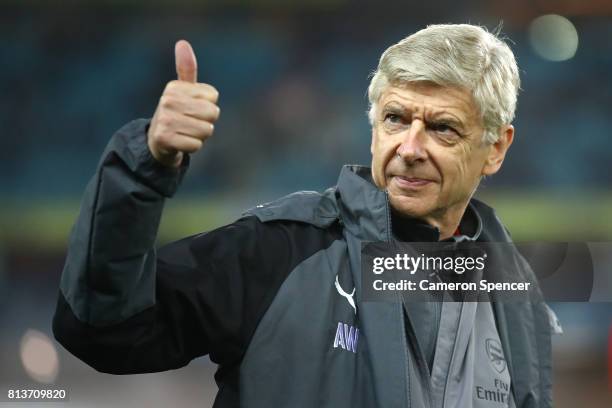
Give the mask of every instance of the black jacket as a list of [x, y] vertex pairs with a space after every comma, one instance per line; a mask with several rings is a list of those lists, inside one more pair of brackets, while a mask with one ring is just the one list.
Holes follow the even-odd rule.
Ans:
[[[337, 186], [323, 193], [301, 192], [250, 210], [233, 224], [186, 238], [155, 250], [155, 240], [165, 198], [174, 194], [188, 165], [175, 170], [162, 167], [151, 157], [146, 144], [147, 121], [141, 120], [126, 125], [112, 138], [86, 191], [78, 219], [73, 227], [53, 327], [56, 339], [72, 353], [99, 371], [118, 374], [153, 372], [181, 367], [205, 353], [220, 366], [215, 377], [220, 389], [214, 406], [280, 407], [284, 406], [325, 407], [360, 407], [443, 406], [466, 390], [474, 394], [474, 407], [497, 406], [492, 401], [475, 398], [478, 390], [454, 381], [469, 351], [455, 350], [439, 385], [431, 382], [414, 338], [401, 302], [362, 302], [361, 294], [360, 254], [362, 241], [390, 241], [392, 237], [391, 217], [387, 196], [369, 181], [367, 168], [344, 167]], [[550, 336], [549, 318], [543, 302], [525, 302], [518, 304], [493, 304], [492, 327], [503, 348], [513, 400], [518, 407], [551, 407]], [[510, 241], [507, 233], [490, 208], [474, 199], [471, 205], [483, 222], [482, 241]], [[513, 260], [527, 280], [535, 280], [518, 253]], [[352, 288], [356, 289], [353, 306], [348, 300]]]

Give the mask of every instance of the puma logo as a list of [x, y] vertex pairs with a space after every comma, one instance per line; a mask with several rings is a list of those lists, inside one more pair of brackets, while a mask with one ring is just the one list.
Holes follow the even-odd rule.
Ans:
[[354, 287], [352, 293], [349, 294], [343, 290], [343, 289], [340, 285], [338, 280], [338, 276], [336, 275], [335, 285], [336, 289], [341, 296], [345, 297], [352, 308], [354, 309], [354, 313], [356, 314], [356, 306], [353, 297], [355, 293], [355, 289]]

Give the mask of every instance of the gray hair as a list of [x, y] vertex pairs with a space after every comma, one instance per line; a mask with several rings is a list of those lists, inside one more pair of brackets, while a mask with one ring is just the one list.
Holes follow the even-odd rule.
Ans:
[[368, 90], [369, 106], [368, 116], [371, 124], [375, 124], [377, 102], [387, 85], [400, 85], [412, 82], [425, 81], [446, 87], [457, 87], [469, 90], [476, 105], [479, 109], [484, 129], [483, 140], [488, 143], [497, 142], [499, 129], [505, 124], [510, 124], [514, 117], [518, 90], [520, 86], [519, 72], [514, 55], [504, 40], [496, 33], [490, 33], [483, 27], [466, 24], [445, 24], [443, 25], [431, 25], [405, 38], [387, 49], [381, 56], [377, 70], [373, 74]]

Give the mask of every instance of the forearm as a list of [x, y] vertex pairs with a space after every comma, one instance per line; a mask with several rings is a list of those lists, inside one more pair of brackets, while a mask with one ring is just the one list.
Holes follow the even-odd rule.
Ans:
[[71, 233], [68, 252], [60, 287], [63, 295], [75, 314], [82, 322], [97, 326], [102, 326], [120, 322], [155, 304], [155, 240], [165, 198], [173, 195], [185, 171], [186, 162], [178, 169], [166, 168], [152, 158], [146, 143], [147, 120], [139, 120], [127, 124], [113, 136], [101, 159], [96, 173], [88, 185], [82, 202], [80, 213]]

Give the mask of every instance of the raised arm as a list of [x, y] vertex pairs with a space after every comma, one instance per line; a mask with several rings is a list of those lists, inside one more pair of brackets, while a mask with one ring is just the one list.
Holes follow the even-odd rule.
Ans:
[[[86, 190], [78, 218], [71, 233], [67, 257], [61, 279], [59, 300], [54, 322], [54, 335], [71, 352], [101, 371], [122, 372], [156, 371], [184, 365], [193, 357], [209, 352], [201, 325], [186, 320], [185, 309], [196, 314], [198, 307], [177, 296], [178, 287], [194, 277], [199, 266], [189, 260], [190, 238], [172, 244], [172, 251], [178, 255], [166, 261], [157, 258], [155, 241], [165, 198], [174, 194], [188, 166], [188, 153], [195, 153], [213, 132], [213, 124], [220, 114], [216, 102], [219, 94], [212, 86], [196, 82], [197, 61], [189, 43], [179, 40], [174, 48], [178, 79], [167, 83], [152, 120], [137, 120], [126, 125], [112, 137]], [[187, 338], [187, 332], [200, 342]]]

